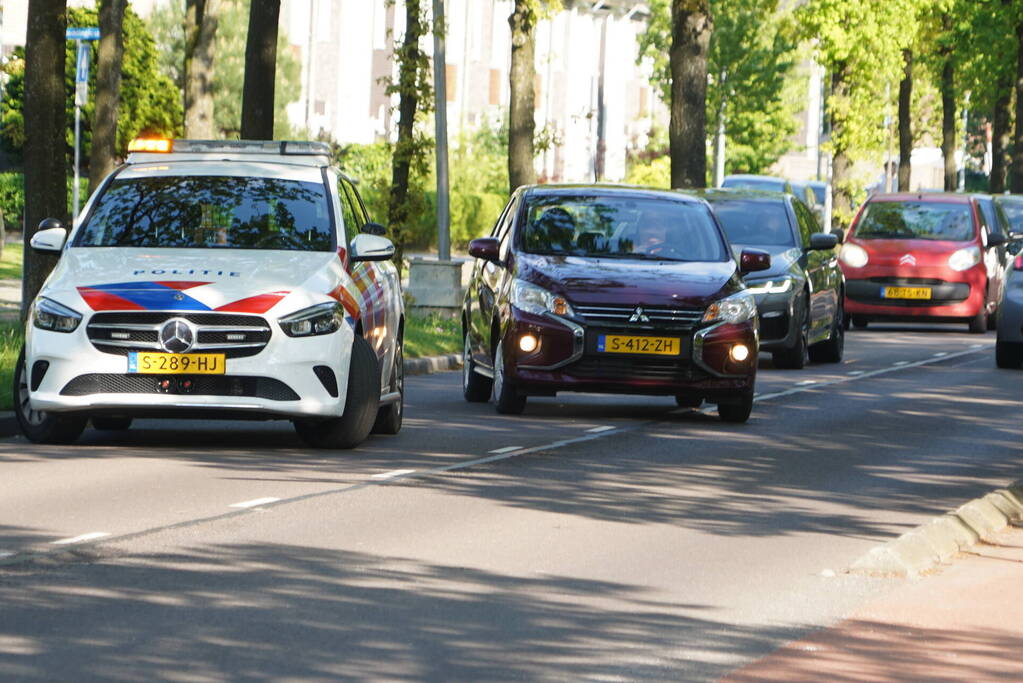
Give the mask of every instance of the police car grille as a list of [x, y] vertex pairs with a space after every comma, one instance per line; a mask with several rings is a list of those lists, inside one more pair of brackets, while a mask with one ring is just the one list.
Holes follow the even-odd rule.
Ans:
[[97, 313], [90, 320], [87, 329], [88, 338], [98, 350], [116, 355], [125, 355], [132, 351], [163, 351], [158, 339], [160, 327], [170, 318], [183, 318], [196, 325], [197, 339], [190, 352], [223, 353], [228, 358], [238, 358], [256, 355], [264, 348], [271, 335], [270, 326], [264, 318], [258, 316], [214, 313], [150, 312], [133, 312]]
[[196, 395], [234, 397], [250, 397], [278, 401], [294, 401], [300, 398], [294, 390], [284, 383], [274, 378], [258, 377], [236, 377], [224, 375], [190, 375], [178, 377], [186, 377], [193, 382], [193, 388], [187, 392], [160, 392], [158, 388], [159, 377], [153, 375], [93, 373], [79, 376], [71, 380], [61, 391], [61, 395], [70, 396], [83, 396], [95, 394], [149, 394], [168, 393], [184, 395]]
[[[660, 326], [683, 327], [695, 327], [702, 319], [704, 314], [703, 310], [693, 309], [680, 309], [661, 307], [650, 307], [642, 306], [642, 313], [648, 320], [648, 322], [637, 318], [636, 323], [651, 324]], [[588, 321], [604, 323], [629, 323], [638, 310], [636, 305], [573, 305], [574, 310]]]

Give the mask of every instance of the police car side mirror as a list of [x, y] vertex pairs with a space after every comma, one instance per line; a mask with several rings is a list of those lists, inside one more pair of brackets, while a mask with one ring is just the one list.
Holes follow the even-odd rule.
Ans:
[[352, 262], [373, 261], [383, 261], [391, 259], [394, 255], [395, 248], [392, 242], [387, 238], [371, 234], [361, 233], [351, 240]]
[[378, 223], [372, 222], [367, 222], [362, 228], [361, 233], [372, 235], [384, 237], [386, 233], [386, 230], [384, 226]]
[[40, 222], [38, 231], [33, 235], [30, 241], [30, 245], [34, 250], [42, 252], [59, 252], [63, 247], [67, 236], [67, 232], [62, 223], [58, 219], [48, 218]]

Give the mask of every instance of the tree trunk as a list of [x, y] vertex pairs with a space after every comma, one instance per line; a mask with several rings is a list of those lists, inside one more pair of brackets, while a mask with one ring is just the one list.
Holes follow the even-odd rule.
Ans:
[[671, 0], [672, 41], [670, 50], [671, 90], [670, 137], [671, 183], [673, 188], [706, 188], [707, 161], [706, 154], [706, 104], [708, 48], [713, 27], [709, 0]]
[[[27, 20], [24, 113], [25, 127], [24, 164], [25, 197], [23, 233], [26, 244], [43, 218], [52, 217], [68, 221], [67, 149], [65, 111], [65, 56], [66, 0], [29, 0]], [[28, 309], [57, 260], [55, 256], [38, 253], [27, 247], [24, 252], [21, 317], [25, 318]]]
[[992, 118], [992, 162], [990, 180], [990, 192], [996, 194], [1005, 192], [1008, 188], [1007, 175], [1006, 152], [1009, 148], [1011, 137], [1011, 103], [1013, 83], [1010, 75], [997, 84], [997, 97]]
[[898, 189], [901, 193], [910, 191], [911, 175], [911, 157], [913, 145], [911, 122], [911, 109], [913, 78], [912, 68], [913, 64], [913, 55], [912, 50], [903, 50], [904, 64], [904, 74], [899, 86], [898, 115], [899, 139], [899, 152]]
[[184, 82], [185, 136], [194, 139], [212, 139], [214, 135], [213, 93], [215, 38], [218, 22], [219, 0], [186, 0], [186, 9], [184, 29], [185, 41]]
[[[853, 201], [852, 192], [853, 185], [852, 164], [847, 152], [845, 137], [847, 134], [845, 116], [835, 115], [833, 109], [830, 113], [831, 121], [831, 138], [833, 147], [832, 168], [833, 227], [846, 229], [851, 221]], [[848, 102], [850, 91], [848, 80], [848, 66], [844, 63], [838, 63], [832, 72], [831, 90], [830, 99], [836, 102]]]
[[245, 69], [241, 123], [241, 139], [273, 140], [276, 55], [280, 0], [252, 0], [250, 9], [245, 59]]
[[534, 160], [535, 98], [535, 33], [536, 15], [530, 0], [515, 0], [514, 10], [508, 19], [511, 29], [511, 48], [508, 162], [510, 191], [514, 192], [519, 186], [536, 183]]
[[92, 129], [92, 145], [89, 172], [89, 193], [93, 192], [104, 178], [115, 168], [115, 163], [123, 52], [123, 37], [122, 26], [127, 0], [99, 0], [99, 21], [101, 37], [98, 48], [95, 113]]
[[[954, 81], [954, 68], [952, 52], [950, 48], [942, 48], [941, 53], [943, 60], [941, 79], [942, 123], [942, 142], [941, 146], [944, 163], [944, 190], [951, 193], [957, 189], [957, 172], [955, 159], [956, 139], [956, 117]], [[950, 18], [946, 15], [944, 19], [946, 30], [950, 30]]]
[[1018, 51], [1016, 80], [1015, 86], [1016, 109], [1014, 142], [1012, 160], [1012, 171], [1011, 192], [1016, 193], [1023, 193], [1023, 16], [1021, 16], [1016, 27], [1017, 47]]
[[406, 30], [402, 46], [398, 55], [399, 84], [399, 108], [398, 137], [392, 157], [392, 175], [388, 211], [389, 230], [396, 247], [394, 261], [400, 273], [403, 266], [403, 256], [409, 219], [409, 209], [408, 194], [411, 166], [416, 150], [416, 142], [414, 138], [414, 125], [418, 104], [418, 65], [423, 56], [419, 46], [419, 41], [425, 30], [419, 0], [406, 0]]

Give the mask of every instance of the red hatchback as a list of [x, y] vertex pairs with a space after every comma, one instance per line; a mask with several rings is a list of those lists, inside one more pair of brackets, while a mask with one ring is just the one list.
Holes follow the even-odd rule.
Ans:
[[845, 311], [856, 327], [865, 327], [871, 320], [910, 321], [967, 322], [972, 333], [984, 333], [993, 319], [1003, 286], [1004, 275], [998, 250], [1006, 237], [991, 233], [974, 197], [958, 194], [888, 194], [873, 196], [864, 204], [853, 223], [841, 252], [840, 260], [846, 279]]

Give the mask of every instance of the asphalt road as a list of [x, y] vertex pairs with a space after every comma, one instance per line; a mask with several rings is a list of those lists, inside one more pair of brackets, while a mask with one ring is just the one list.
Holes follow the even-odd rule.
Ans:
[[0, 668], [4, 680], [567, 680], [711, 680], [845, 615], [864, 601], [893, 589], [898, 582], [843, 573], [866, 550], [1023, 473], [1018, 387], [1023, 374], [994, 368], [992, 335], [968, 335], [964, 327], [874, 326], [848, 334], [846, 363], [779, 372], [762, 363], [754, 415], [746, 425], [721, 424], [712, 410], [679, 410], [670, 399], [576, 395], [531, 400], [523, 417], [496, 416], [491, 406], [462, 402], [458, 372], [409, 378], [405, 428], [397, 437], [376, 437], [355, 452], [322, 452], [305, 448], [287, 423], [140, 422], [127, 433], [87, 432], [77, 447], [36, 447], [19, 438], [0, 440]]

